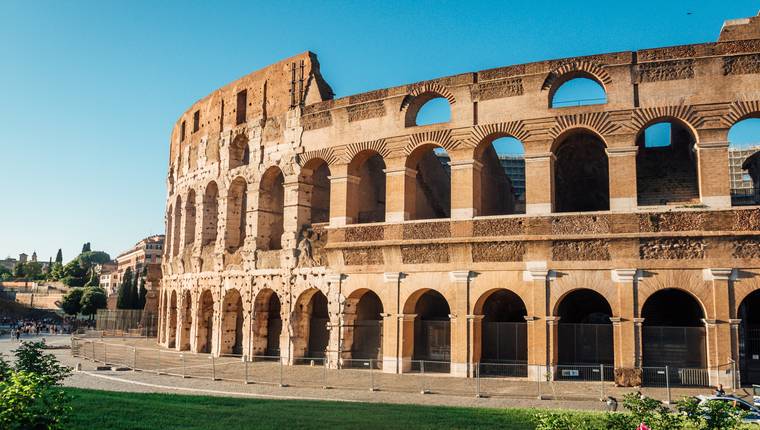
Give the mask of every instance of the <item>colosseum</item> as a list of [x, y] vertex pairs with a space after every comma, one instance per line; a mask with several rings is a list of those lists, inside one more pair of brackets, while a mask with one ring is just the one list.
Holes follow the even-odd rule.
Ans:
[[[215, 355], [280, 356], [295, 366], [302, 359], [324, 359], [333, 367], [351, 359], [375, 359], [373, 366], [391, 373], [416, 372], [421, 360], [436, 364], [431, 370], [468, 378], [477, 363], [513, 363], [525, 378], [535, 366], [609, 365], [619, 379], [657, 365], [700, 370], [710, 383], [726, 365], [740, 369], [742, 383], [760, 382], [760, 205], [733, 201], [729, 180], [729, 131], [737, 122], [760, 117], [760, 20], [759, 16], [725, 22], [717, 42], [549, 60], [467, 73], [337, 98], [321, 74], [317, 56], [309, 51], [259, 70], [217, 90], [192, 105], [176, 122], [171, 136], [166, 213], [167, 238], [160, 301], [159, 343], [165, 347]], [[563, 85], [578, 78], [590, 80], [604, 92], [602, 100], [564, 103], [555, 98]], [[451, 119], [429, 125], [418, 121], [418, 114], [433, 101], [447, 105]], [[517, 174], [508, 172], [496, 142], [507, 139], [520, 145]], [[666, 126], [665, 144], [650, 142], [649, 129]]]

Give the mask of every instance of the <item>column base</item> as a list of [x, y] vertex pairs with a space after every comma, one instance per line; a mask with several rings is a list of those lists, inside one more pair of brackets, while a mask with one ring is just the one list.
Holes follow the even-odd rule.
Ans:
[[452, 362], [450, 366], [450, 375], [458, 377], [469, 377], [468, 372], [469, 368], [468, 363], [456, 363]]
[[627, 198], [610, 198], [610, 211], [630, 211], [636, 209], [638, 204], [637, 202], [637, 198], [631, 198], [625, 197]]
[[526, 215], [543, 214], [550, 214], [552, 211], [552, 207], [551, 203], [536, 203], [532, 204], [526, 204]]
[[392, 356], [383, 356], [382, 361], [383, 362], [382, 371], [384, 373], [390, 373], [394, 374], [399, 373], [397, 366], [398, 362], [396, 357]]
[[731, 200], [730, 196], [703, 196], [700, 201], [705, 205], [711, 208], [731, 208]]

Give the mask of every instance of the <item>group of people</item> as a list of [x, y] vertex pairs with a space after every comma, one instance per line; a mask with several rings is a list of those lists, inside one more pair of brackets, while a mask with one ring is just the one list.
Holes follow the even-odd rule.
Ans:
[[10, 332], [11, 338], [20, 341], [23, 336], [29, 336], [50, 335], [63, 334], [69, 332], [68, 328], [60, 322], [47, 318], [39, 320], [33, 319], [24, 319], [12, 320], [8, 318], [4, 318], [0, 320], [0, 325], [8, 328]]

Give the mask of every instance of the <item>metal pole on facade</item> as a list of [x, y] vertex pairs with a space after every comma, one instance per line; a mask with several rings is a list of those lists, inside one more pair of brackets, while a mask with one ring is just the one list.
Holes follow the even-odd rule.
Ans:
[[476, 389], [476, 398], [481, 398], [480, 375], [480, 371], [481, 371], [480, 367], [480, 363], [475, 363], [475, 367]]
[[665, 375], [667, 394], [667, 399], [666, 404], [670, 405], [671, 403], [671, 393], [669, 377], [669, 366], [665, 365]]
[[604, 365], [600, 363], [600, 400], [604, 400], [605, 396], [604, 383]]
[[244, 384], [249, 384], [248, 375], [249, 370], [248, 365], [248, 361], [246, 356], [244, 354], [243, 358], [244, 366]]
[[161, 350], [159, 349], [156, 351], [158, 352], [157, 357], [157, 363], [156, 374], [159, 375], [160, 375], [161, 360]]
[[132, 347], [133, 349], [133, 363], [132, 370], [135, 371], [137, 370], [137, 351], [136, 347]]

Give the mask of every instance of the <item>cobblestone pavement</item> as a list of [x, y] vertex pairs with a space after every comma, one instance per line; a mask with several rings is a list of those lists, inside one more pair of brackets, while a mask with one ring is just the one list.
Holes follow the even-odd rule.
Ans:
[[[179, 353], [159, 348], [153, 339], [108, 338], [105, 352], [101, 343], [86, 344], [90, 351], [79, 351], [80, 357], [73, 357], [70, 349], [55, 349], [51, 350], [64, 364], [74, 367], [81, 365], [81, 371], [76, 372], [65, 382], [68, 386], [115, 391], [190, 394], [222, 396], [303, 399], [503, 408], [514, 407], [602, 410], [606, 405], [599, 400], [602, 394], [622, 397], [624, 390], [606, 383], [602, 390], [600, 383], [582, 383], [574, 382], [543, 384], [542, 395], [553, 400], [538, 400], [537, 384], [517, 379], [495, 378], [480, 378], [480, 391], [485, 396], [477, 398], [476, 379], [434, 375], [421, 376], [412, 374], [399, 375], [365, 370], [327, 370], [321, 365], [280, 366], [277, 362], [256, 362], [245, 364], [240, 358], [226, 357], [214, 359], [213, 366], [208, 354]], [[53, 346], [66, 346], [71, 344], [70, 336], [45, 336], [46, 341]], [[0, 340], [0, 353], [8, 355], [17, 343], [6, 338]], [[696, 390], [673, 389], [672, 399], [707, 391]], [[644, 394], [657, 398], [665, 398], [665, 389], [644, 389]], [[137, 349], [136, 364], [143, 371], [131, 371], [136, 356], [133, 347]], [[109, 370], [100, 369], [104, 357], [109, 362]], [[93, 346], [98, 363], [80, 356], [91, 357]], [[280, 377], [287, 386], [280, 387]], [[160, 375], [157, 370], [160, 362]], [[431, 394], [422, 394], [423, 390]]]

